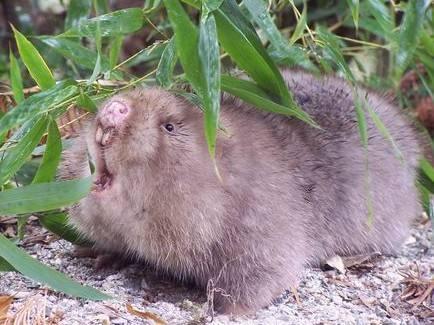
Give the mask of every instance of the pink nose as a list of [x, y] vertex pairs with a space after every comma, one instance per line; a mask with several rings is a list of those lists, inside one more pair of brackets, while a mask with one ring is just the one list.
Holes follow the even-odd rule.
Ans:
[[125, 103], [115, 100], [108, 103], [100, 110], [99, 115], [99, 119], [101, 124], [103, 128], [112, 127], [116, 128], [120, 127], [123, 122], [127, 116], [129, 111], [128, 107]]

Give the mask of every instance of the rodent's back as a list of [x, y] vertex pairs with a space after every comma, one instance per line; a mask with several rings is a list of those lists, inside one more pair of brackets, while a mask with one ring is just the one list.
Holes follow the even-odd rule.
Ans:
[[[417, 164], [421, 154], [418, 136], [415, 128], [407, 117], [395, 105], [373, 92], [358, 87], [359, 96], [368, 100], [364, 109], [367, 126], [368, 145], [366, 151], [361, 142], [358, 123], [354, 103], [354, 94], [350, 85], [342, 79], [329, 76], [318, 78], [302, 72], [286, 71], [284, 76], [297, 102], [321, 126], [322, 130], [312, 128], [299, 121], [291, 121], [291, 128], [296, 130], [303, 142], [303, 155], [299, 164], [300, 177], [307, 191], [308, 202], [314, 209], [314, 217], [308, 230], [312, 239], [312, 245], [325, 256], [334, 253], [357, 253], [368, 250], [393, 251], [400, 245], [407, 234], [411, 220], [415, 218], [421, 210], [415, 185]], [[385, 138], [373, 121], [368, 111], [370, 108], [375, 112], [390, 134], [394, 144]], [[288, 144], [288, 151], [299, 150], [298, 145]], [[402, 156], [399, 158], [397, 148]], [[315, 258], [321, 257], [317, 252]]]

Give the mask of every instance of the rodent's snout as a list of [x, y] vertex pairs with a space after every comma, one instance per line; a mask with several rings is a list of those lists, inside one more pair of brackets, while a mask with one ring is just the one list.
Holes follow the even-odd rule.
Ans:
[[129, 106], [125, 103], [117, 99], [109, 102], [99, 111], [97, 118], [97, 127], [95, 136], [95, 140], [100, 146], [105, 146], [111, 143], [113, 136], [122, 126], [124, 122], [130, 111]]

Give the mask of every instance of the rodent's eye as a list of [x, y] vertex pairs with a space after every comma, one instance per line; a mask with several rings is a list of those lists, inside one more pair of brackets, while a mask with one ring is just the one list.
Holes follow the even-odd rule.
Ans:
[[168, 123], [164, 125], [164, 127], [168, 132], [172, 132], [174, 131], [174, 127], [173, 124]]

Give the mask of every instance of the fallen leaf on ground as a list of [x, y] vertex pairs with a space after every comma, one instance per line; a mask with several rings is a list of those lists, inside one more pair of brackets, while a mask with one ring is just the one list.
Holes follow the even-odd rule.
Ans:
[[345, 266], [341, 257], [337, 255], [330, 258], [325, 261], [325, 266], [338, 270], [340, 273], [345, 274]]
[[8, 317], [7, 314], [8, 312], [13, 299], [13, 297], [11, 296], [0, 296], [0, 324], [3, 324]]
[[371, 297], [369, 297], [363, 294], [359, 294], [358, 298], [363, 304], [364, 305], [369, 308], [372, 308], [376, 300], [375, 298]]
[[343, 257], [342, 258], [343, 263], [346, 269], [351, 268], [372, 268], [373, 266], [371, 262], [381, 256], [381, 253], [377, 252], [374, 252], [374, 253], [349, 256]]
[[141, 318], [144, 319], [148, 319], [152, 320], [158, 325], [167, 325], [167, 323], [165, 321], [155, 314], [150, 312], [144, 311], [139, 310], [135, 308], [130, 304], [126, 304], [127, 311], [131, 314]]
[[400, 283], [404, 285], [404, 289], [401, 294], [401, 300], [405, 301], [410, 304], [413, 305], [413, 309], [417, 307], [425, 302], [429, 306], [433, 303], [434, 287], [434, 278], [429, 279], [423, 277], [417, 265], [416, 266], [416, 271], [407, 270], [409, 271], [400, 272], [404, 278]]

